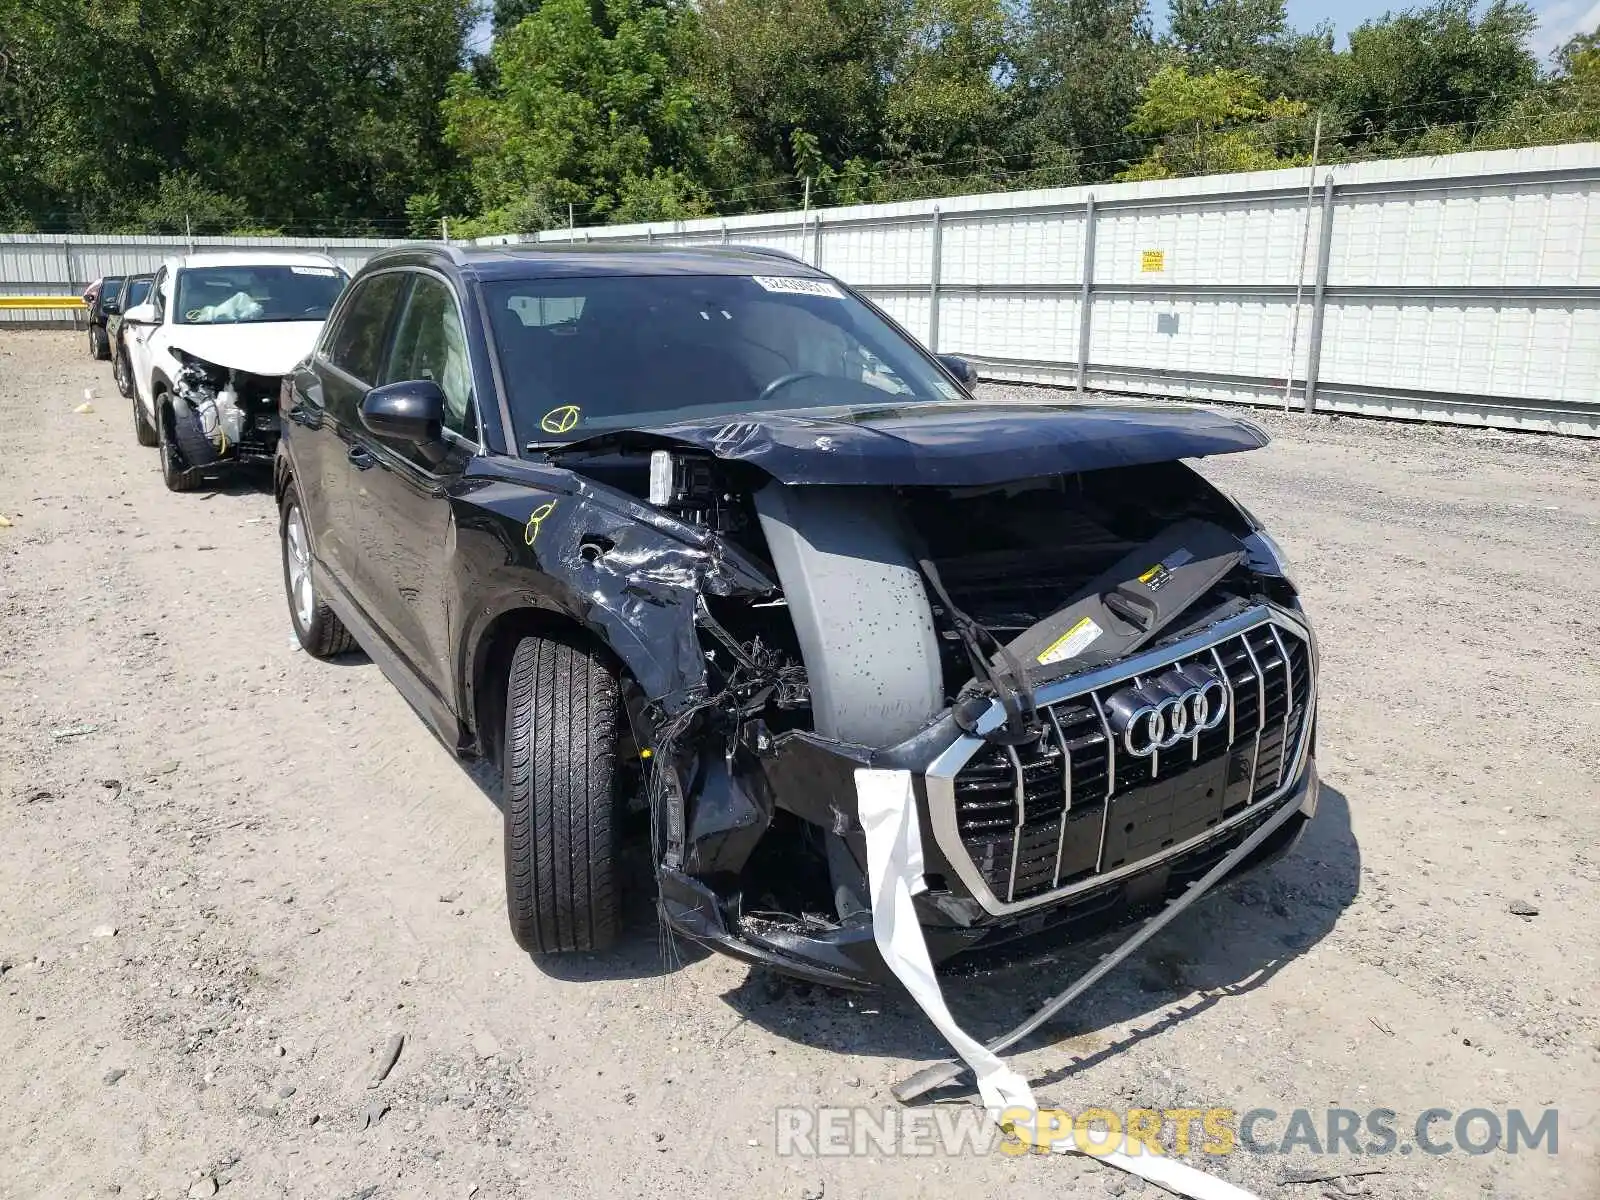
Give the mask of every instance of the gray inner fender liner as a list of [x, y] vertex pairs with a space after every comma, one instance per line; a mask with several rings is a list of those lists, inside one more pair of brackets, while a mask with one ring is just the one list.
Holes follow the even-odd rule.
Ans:
[[911, 536], [892, 493], [882, 488], [839, 486], [788, 486], [774, 482], [755, 493], [754, 502], [789, 609], [808, 676], [816, 732], [830, 738], [876, 747], [892, 746], [913, 734], [944, 706], [938, 644], [925, 587], [914, 558]]

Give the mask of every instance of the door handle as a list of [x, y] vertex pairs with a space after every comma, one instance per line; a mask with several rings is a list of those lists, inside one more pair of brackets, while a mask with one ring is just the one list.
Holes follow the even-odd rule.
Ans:
[[377, 460], [365, 446], [355, 445], [350, 448], [347, 455], [347, 461], [359, 470], [366, 470], [377, 464]]

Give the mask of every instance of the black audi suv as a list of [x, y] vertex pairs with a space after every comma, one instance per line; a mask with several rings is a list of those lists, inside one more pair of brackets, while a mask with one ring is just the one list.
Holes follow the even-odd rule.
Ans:
[[1282, 852], [1315, 810], [1316, 644], [1280, 552], [1254, 519], [1182, 460], [1258, 449], [1267, 439], [1251, 422], [1203, 409], [1103, 402], [1000, 403], [976, 400], [967, 363], [929, 353], [863, 294], [790, 256], [752, 249], [414, 247], [376, 255], [340, 299], [312, 356], [285, 381], [276, 471], [288, 602], [300, 644], [319, 657], [362, 646], [451, 750], [494, 760], [502, 776], [508, 909], [516, 940], [536, 954], [603, 948], [617, 933], [627, 838], [648, 844], [651, 868], [639, 872], [673, 930], [720, 950], [814, 980], [850, 986], [880, 980], [855, 773], [862, 766], [908, 770], [926, 857], [914, 904], [934, 959], [1101, 930], [1178, 894], [1266, 822], [1292, 809], [1259, 856]]

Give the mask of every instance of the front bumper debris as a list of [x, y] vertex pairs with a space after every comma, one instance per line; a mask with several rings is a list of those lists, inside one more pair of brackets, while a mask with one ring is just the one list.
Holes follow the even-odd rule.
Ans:
[[[839, 837], [864, 900], [867, 854], [854, 803], [854, 770], [863, 767], [912, 771], [924, 843], [926, 888], [915, 899], [932, 961], [986, 957], [1026, 941], [1029, 952], [1093, 937], [1170, 902], [1280, 813], [1291, 813], [1239, 867], [1246, 870], [1288, 850], [1316, 809], [1317, 783], [1314, 762], [1316, 648], [1309, 629], [1295, 610], [1264, 603], [1170, 638], [1131, 658], [1038, 689], [1044, 733], [1037, 745], [1006, 748], [958, 730], [949, 711], [905, 743], [881, 752], [800, 733], [779, 734], [720, 778], [719, 812], [740, 812], [754, 834], [777, 809]], [[697, 835], [692, 818], [685, 869], [660, 871], [660, 903], [663, 920], [682, 935], [744, 960], [833, 986], [874, 986], [891, 978], [878, 953], [865, 904], [845, 918], [751, 912], [716, 857], [730, 845], [726, 828]], [[1156, 754], [1130, 755], [1104, 712], [1119, 690], [1197, 662], [1228, 688], [1227, 718]], [[838, 892], [842, 872], [830, 861], [831, 887]]]

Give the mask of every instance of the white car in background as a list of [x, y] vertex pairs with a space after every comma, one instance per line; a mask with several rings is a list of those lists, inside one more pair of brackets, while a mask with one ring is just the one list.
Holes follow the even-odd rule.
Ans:
[[124, 335], [134, 387], [133, 414], [138, 444], [160, 447], [163, 478], [171, 491], [188, 491], [198, 486], [208, 471], [240, 462], [272, 459], [281, 429], [278, 402], [282, 378], [312, 351], [333, 304], [348, 282], [348, 274], [324, 255], [260, 251], [194, 254], [169, 260], [156, 272], [149, 299], [124, 313]]

